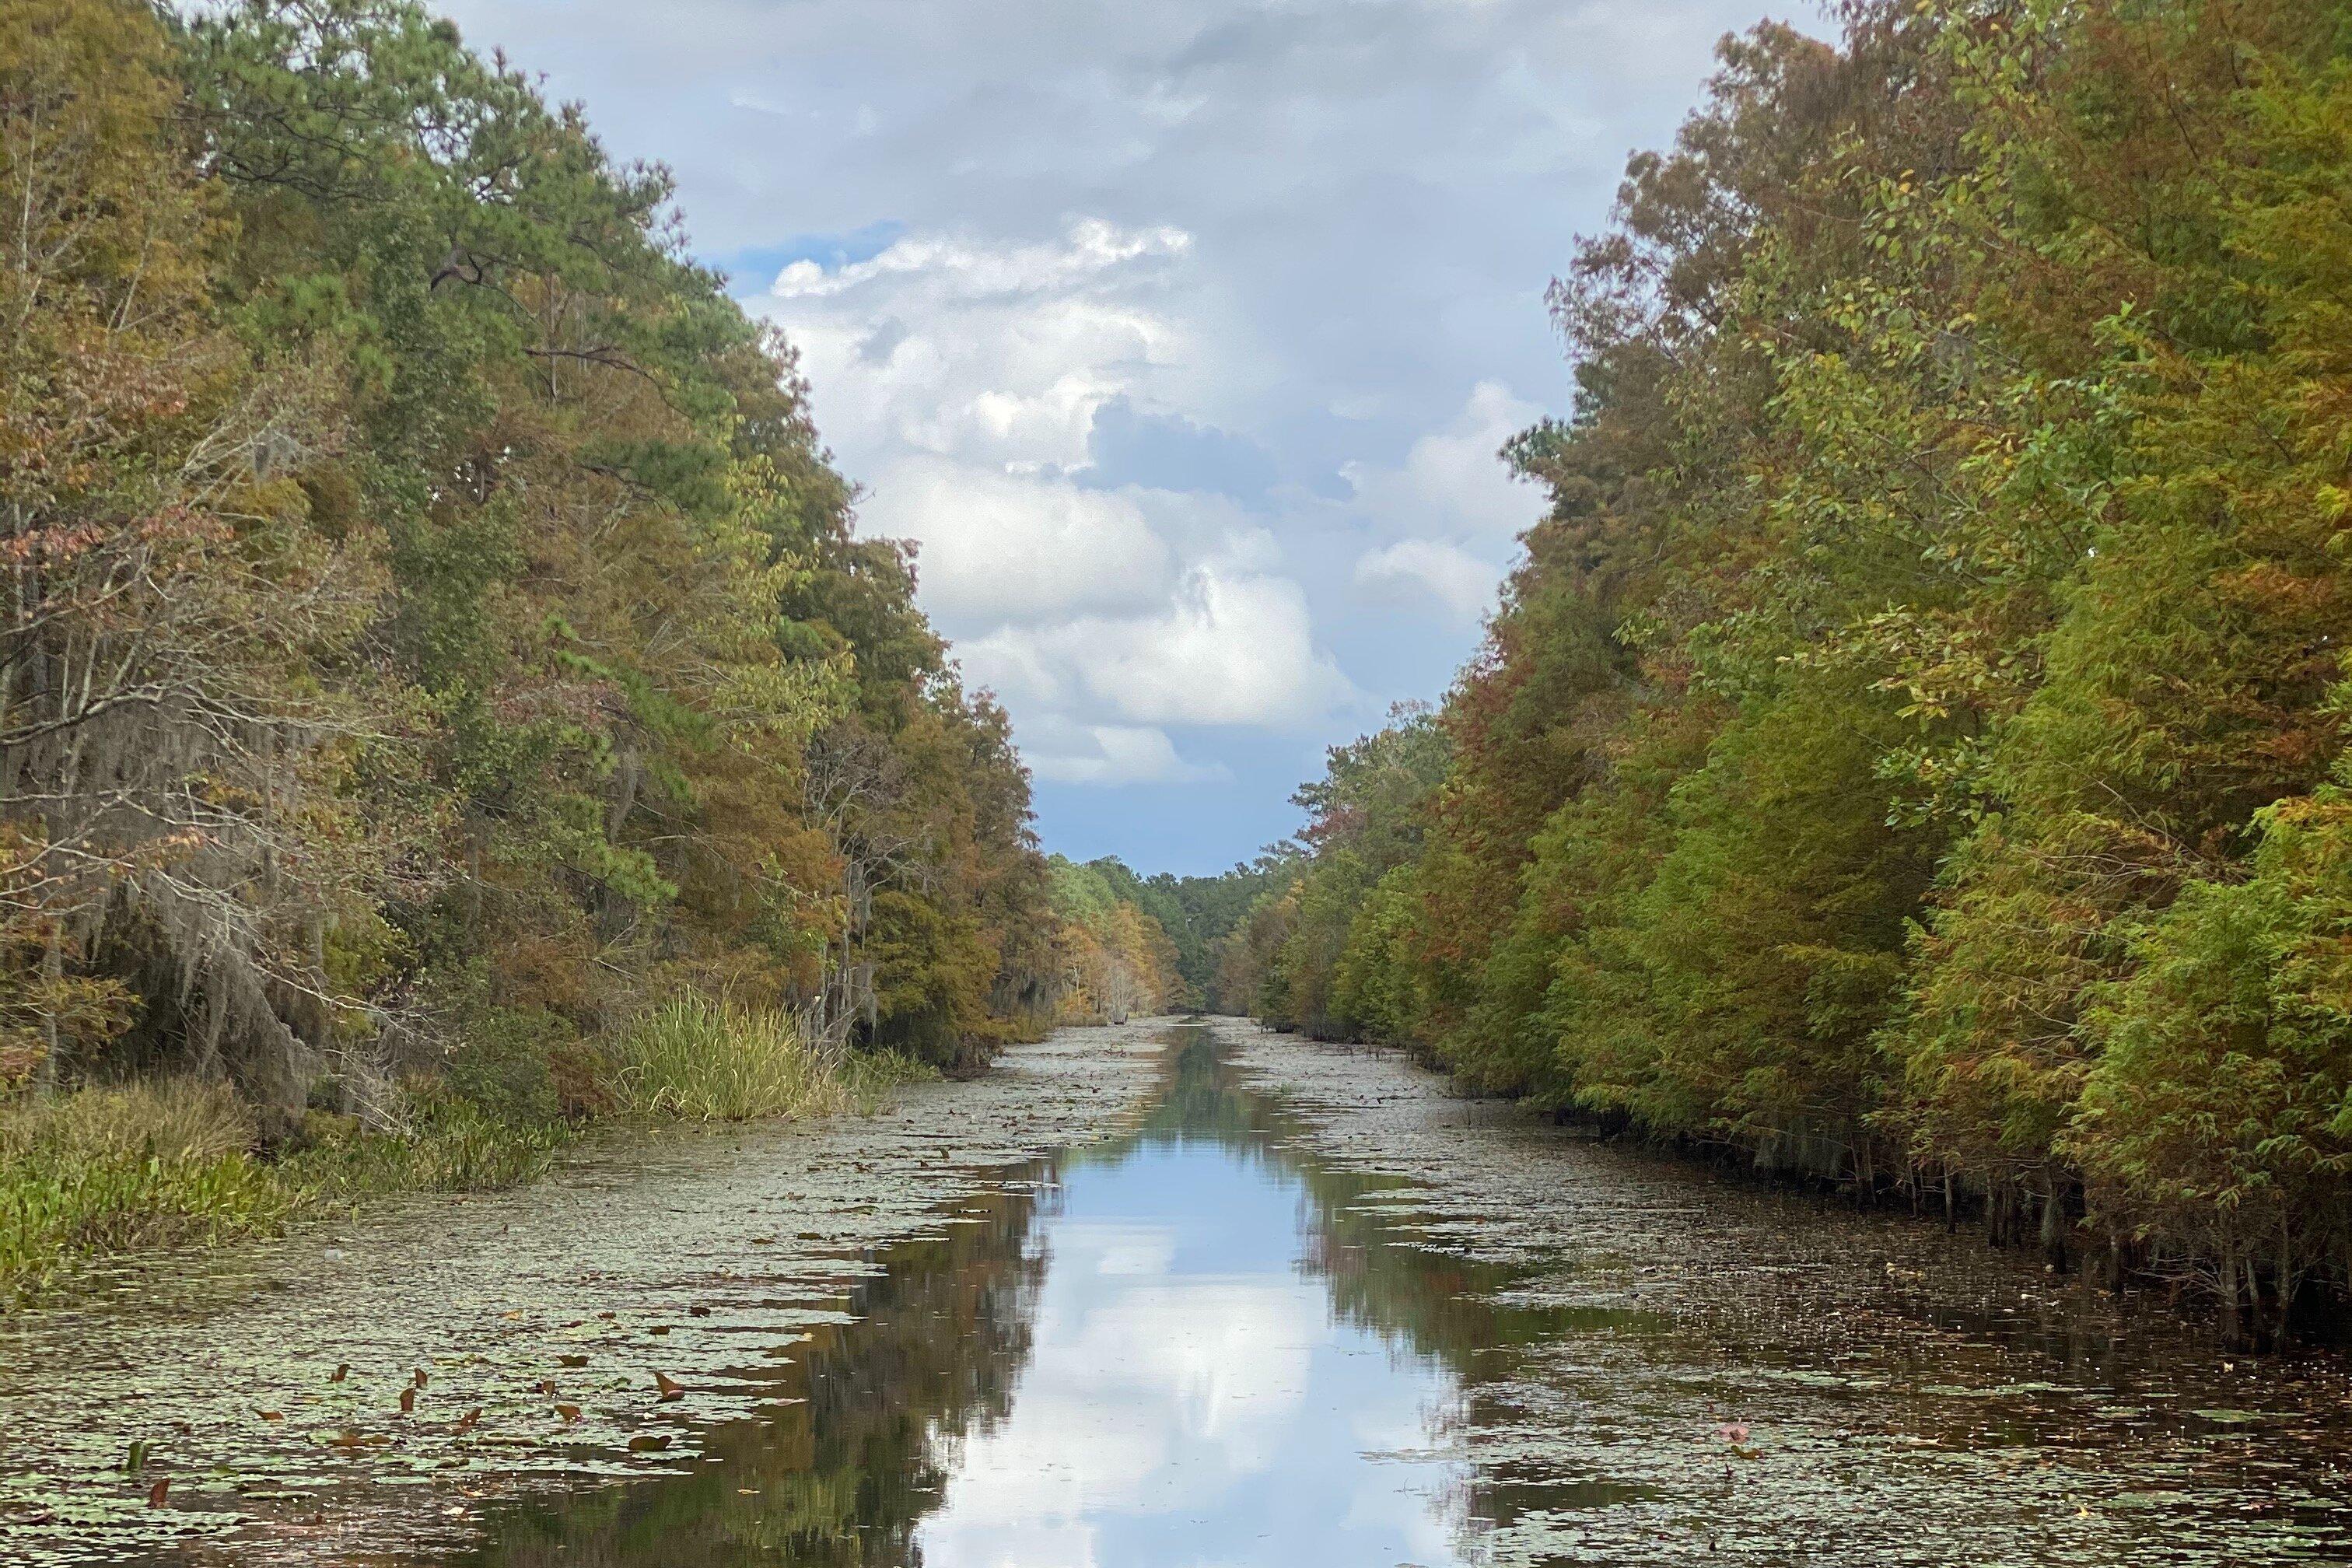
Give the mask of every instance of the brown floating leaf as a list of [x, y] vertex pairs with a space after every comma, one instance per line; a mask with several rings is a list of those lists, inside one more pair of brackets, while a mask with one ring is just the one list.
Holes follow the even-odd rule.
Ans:
[[587, 1364], [589, 1358], [585, 1353], [567, 1353], [559, 1355], [558, 1359], [561, 1365], [567, 1367], [582, 1367]]
[[539, 1392], [544, 1396], [551, 1398], [555, 1397], [558, 1392], [558, 1388], [555, 1383], [551, 1379], [541, 1379], [538, 1385]]
[[684, 1391], [682, 1386], [662, 1372], [656, 1371], [654, 1375], [659, 1392], [657, 1402], [671, 1402], [682, 1397]]
[[164, 1507], [170, 1485], [170, 1478], [160, 1478], [153, 1482], [149, 1491], [147, 1506], [152, 1509]]
[[596, 1314], [597, 1318], [604, 1321], [612, 1321], [615, 1319], [616, 1313], [611, 1310], [604, 1310]]
[[367, 1442], [365, 1435], [355, 1429], [345, 1429], [329, 1442], [331, 1447], [354, 1451]]
[[267, 1422], [278, 1422], [283, 1420], [283, 1413], [278, 1409], [257, 1409], [257, 1415], [263, 1420]]
[[652, 1327], [647, 1331], [653, 1335], [658, 1336], [667, 1335], [670, 1331], [669, 1325], [656, 1325]]
[[415, 1406], [416, 1391], [414, 1386], [403, 1388], [399, 1399], [399, 1408], [404, 1414], [413, 1412]]
[[707, 1306], [698, 1305], [688, 1307], [689, 1315], [696, 1318], [707, 1318], [710, 1316], [713, 1310]]
[[471, 1431], [478, 1424], [483, 1412], [478, 1406], [467, 1412], [456, 1422], [453, 1428], [454, 1432], [461, 1434]]
[[350, 1370], [348, 1363], [339, 1363], [328, 1381], [339, 1384], [345, 1380]]
[[578, 1406], [567, 1404], [559, 1404], [554, 1406], [556, 1414], [567, 1426], [580, 1420], [581, 1412]]
[[414, 1386], [420, 1390], [425, 1388], [428, 1384], [428, 1373], [421, 1367], [415, 1370], [414, 1373]]
[[646, 1435], [631, 1437], [626, 1447], [633, 1451], [658, 1451], [666, 1449], [670, 1444], [669, 1436]]

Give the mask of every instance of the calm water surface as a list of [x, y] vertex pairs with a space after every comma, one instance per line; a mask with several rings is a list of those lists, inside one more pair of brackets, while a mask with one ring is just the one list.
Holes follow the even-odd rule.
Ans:
[[[777, 1416], [718, 1429], [698, 1472], [513, 1505], [490, 1520], [490, 1544], [455, 1561], [477, 1564], [922, 1564], [926, 1568], [1073, 1568], [1092, 1564], [1457, 1564], [1482, 1562], [1480, 1501], [1450, 1436], [1462, 1420], [1464, 1391], [1434, 1336], [1478, 1334], [1482, 1324], [1443, 1310], [1465, 1281], [1460, 1262], [1349, 1235], [1384, 1184], [1314, 1172], [1285, 1145], [1276, 1110], [1238, 1085], [1204, 1031], [1188, 1031], [1170, 1059], [1167, 1095], [1136, 1133], [1040, 1167], [1027, 1190], [969, 1207], [948, 1237], [896, 1247], [850, 1302], [857, 1321], [821, 1333], [776, 1367]], [[1419, 1333], [1383, 1321], [1362, 1287], [1370, 1270], [1394, 1275], [1386, 1290], [1425, 1304]]]
[[[2352, 1562], [2352, 1366], [2341, 1354], [2231, 1355], [2153, 1290], [2115, 1299], [1931, 1225], [1766, 1189], [1459, 1100], [1394, 1059], [1317, 1047], [1223, 1020], [1146, 1031], [1075, 1030], [1016, 1053], [985, 1083], [923, 1089], [877, 1120], [600, 1145], [541, 1185], [476, 1199], [394, 1205], [266, 1247], [152, 1259], [71, 1306], [0, 1327], [0, 1564], [37, 1568], [2248, 1568]], [[1053, 1159], [1030, 1152], [1119, 1125], [1128, 1131]]]
[[[1131, 1134], [1055, 1160], [961, 1208], [940, 1236], [892, 1248], [850, 1295], [844, 1321], [787, 1343], [759, 1340], [728, 1373], [765, 1391], [761, 1416], [707, 1427], [678, 1473], [487, 1503], [471, 1548], [404, 1562], [478, 1568], [1133, 1568], [1747, 1563], [2059, 1568], [2352, 1562], [2351, 1394], [2335, 1358], [2233, 1362], [2152, 1313], [2077, 1301], [2019, 1262], [1918, 1226], [1738, 1188], [1663, 1163], [1570, 1146], [1530, 1125], [1469, 1125], [1410, 1079], [1334, 1069], [1312, 1128], [1251, 1088], [1212, 1028], [1171, 1033], [1160, 1099]], [[1349, 1165], [1449, 1172], [1453, 1195]], [[1341, 1079], [1356, 1110], [1328, 1120]]]

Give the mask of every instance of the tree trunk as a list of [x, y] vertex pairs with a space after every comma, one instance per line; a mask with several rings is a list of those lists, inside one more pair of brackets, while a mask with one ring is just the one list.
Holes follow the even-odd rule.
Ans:
[[2282, 1211], [2273, 1295], [2273, 1323], [2272, 1337], [2273, 1348], [2284, 1347], [2289, 1336], [2289, 1324], [2296, 1282], [2294, 1265], [2292, 1230], [2285, 1214]]
[[2229, 1236], [2223, 1240], [2218, 1274], [2221, 1299], [2223, 1340], [2230, 1348], [2240, 1348], [2243, 1342], [2241, 1310], [2238, 1257], [2234, 1236]]
[[56, 1001], [63, 979], [62, 923], [53, 919], [47, 931], [42, 963], [43, 982], [49, 999], [42, 1013], [41, 1026], [43, 1052], [34, 1078], [35, 1095], [46, 1098], [57, 1090], [63, 1067], [61, 1057], [63, 1044], [57, 1016]]
[[2040, 1240], [2045, 1260], [2051, 1267], [2063, 1272], [2068, 1268], [2068, 1258], [2065, 1234], [2066, 1229], [2063, 1188], [2055, 1174], [2045, 1174], [2043, 1185]]

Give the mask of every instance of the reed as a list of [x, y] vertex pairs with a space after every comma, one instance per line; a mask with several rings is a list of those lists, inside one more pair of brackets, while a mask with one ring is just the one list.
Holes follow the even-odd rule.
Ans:
[[921, 1075], [923, 1070], [903, 1058], [858, 1054], [814, 1046], [804, 1038], [789, 1016], [778, 1011], [698, 996], [672, 1001], [647, 1015], [615, 1042], [614, 1088], [624, 1110], [636, 1114], [697, 1121], [737, 1121], [767, 1117], [807, 1118], [861, 1111], [894, 1085]]

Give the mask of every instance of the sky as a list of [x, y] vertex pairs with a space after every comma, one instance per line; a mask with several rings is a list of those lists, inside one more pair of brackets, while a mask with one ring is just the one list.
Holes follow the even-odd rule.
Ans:
[[[1761, 17], [1764, 0], [442, 0], [470, 44], [502, 48], [560, 99], [581, 100], [611, 153], [671, 166], [695, 253], [727, 271], [734, 295], [799, 345], [821, 434], [863, 494], [860, 530], [918, 541], [919, 595], [973, 683], [998, 693], [1035, 778], [1038, 828], [1047, 849], [1184, 874], [1221, 871], [1298, 826], [1289, 795], [1332, 746], [1378, 726], [1394, 701], [1438, 700], [1478, 642], [1482, 617], [1541, 500], [1496, 459], [1508, 435], [1568, 405], [1569, 372], [1542, 300], [1577, 236], [1604, 226], [1628, 153], [1665, 143], [1703, 88], [1717, 39]], [[1819, 13], [1801, 0], [1774, 13], [1811, 27]]]

